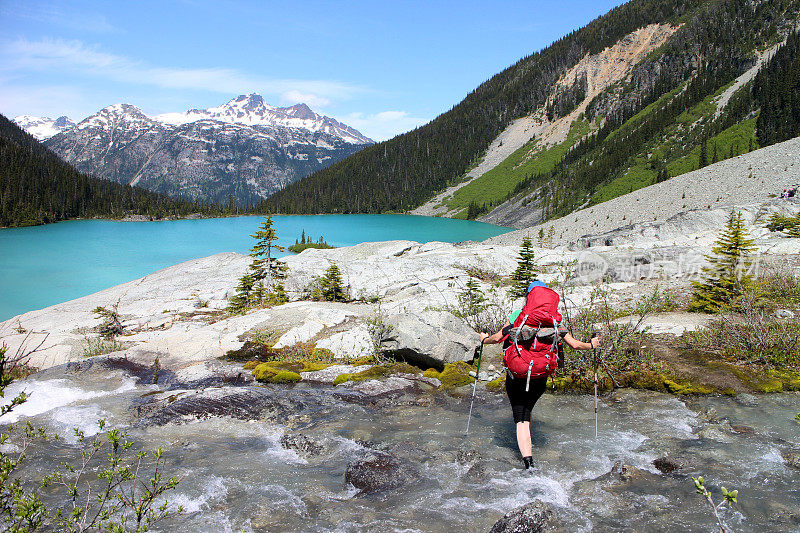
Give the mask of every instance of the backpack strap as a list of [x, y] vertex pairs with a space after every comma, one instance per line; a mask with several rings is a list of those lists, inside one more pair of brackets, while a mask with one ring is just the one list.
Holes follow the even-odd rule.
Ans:
[[525, 391], [528, 392], [529, 390], [529, 386], [533, 361], [532, 359], [529, 364], [527, 373], [526, 382], [526, 386]]

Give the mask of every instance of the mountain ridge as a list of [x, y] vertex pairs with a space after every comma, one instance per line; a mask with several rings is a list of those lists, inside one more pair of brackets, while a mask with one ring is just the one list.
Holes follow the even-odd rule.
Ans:
[[269, 106], [258, 93], [239, 96], [218, 107], [150, 116], [134, 105], [123, 103], [110, 105], [87, 117], [68, 130], [58, 133], [45, 141], [45, 145], [79, 170], [119, 183], [139, 186], [175, 197], [244, 206], [252, 205], [292, 182], [356, 152], [373, 141], [356, 130], [329, 117], [317, 114], [303, 103], [284, 108]]
[[[760, 102], [754, 101], [751, 83], [734, 93], [720, 115], [714, 117], [712, 100], [757, 62], [757, 53], [782, 41], [800, 19], [800, 3], [796, 0], [631, 0], [490, 78], [449, 111], [413, 131], [378, 144], [295, 183], [266, 200], [263, 210], [286, 213], [407, 212], [427, 203], [459, 218], [476, 218], [515, 198], [521, 210], [537, 209], [543, 219], [553, 218], [697, 168], [709, 163], [760, 147], [755, 130]], [[666, 40], [649, 49], [626, 75], [591, 97], [587, 76], [575, 76], [570, 83], [558, 83], [583, 60], [614, 47], [651, 24], [672, 28]], [[566, 139], [551, 146], [535, 138], [508, 157], [506, 170], [491, 171], [456, 191], [431, 202], [441, 192], [466, 180], [493, 143], [500, 145], [507, 127], [519, 119], [521, 130], [536, 127], [535, 114], [543, 113], [554, 122], [568, 116], [561, 134]]]

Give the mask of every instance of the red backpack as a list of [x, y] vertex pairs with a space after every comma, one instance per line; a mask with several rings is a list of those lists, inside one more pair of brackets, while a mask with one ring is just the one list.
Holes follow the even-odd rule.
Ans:
[[511, 342], [504, 354], [504, 363], [514, 378], [526, 378], [526, 392], [531, 378], [540, 378], [554, 374], [558, 367], [558, 343], [567, 331], [560, 324], [563, 316], [558, 312], [559, 294], [547, 287], [537, 286], [528, 293], [524, 307], [514, 323], [508, 337]]

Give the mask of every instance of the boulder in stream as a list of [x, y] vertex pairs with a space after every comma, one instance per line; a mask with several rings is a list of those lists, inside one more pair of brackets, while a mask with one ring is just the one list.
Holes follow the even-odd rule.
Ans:
[[418, 475], [415, 469], [392, 455], [381, 452], [375, 452], [366, 457], [348, 464], [345, 475], [345, 482], [351, 484], [362, 494], [368, 494], [396, 488], [417, 481]]
[[297, 433], [293, 434], [287, 433], [280, 438], [280, 443], [282, 447], [289, 450], [293, 450], [298, 453], [307, 456], [316, 456], [323, 452], [324, 446], [315, 440], [303, 434]]
[[400, 360], [404, 360], [421, 367], [434, 367], [442, 370], [445, 364], [460, 361], [471, 361], [474, 356], [475, 347], [479, 344], [478, 334], [469, 328], [464, 321], [457, 318], [449, 312], [428, 310], [420, 313], [391, 315], [386, 321], [392, 328], [382, 342], [381, 347], [383, 351]]
[[796, 469], [800, 471], [800, 453], [794, 452], [787, 452], [782, 452], [782, 458], [786, 461], [787, 465]]
[[680, 469], [684, 466], [682, 461], [666, 456], [653, 460], [653, 466], [661, 472], [661, 473], [668, 474]]
[[494, 524], [489, 533], [537, 533], [554, 532], [560, 530], [554, 519], [554, 513], [549, 505], [539, 500], [535, 500], [507, 514]]

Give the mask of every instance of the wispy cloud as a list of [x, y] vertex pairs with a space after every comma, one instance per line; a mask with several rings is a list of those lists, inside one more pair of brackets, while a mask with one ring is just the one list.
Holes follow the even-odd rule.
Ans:
[[281, 95], [281, 103], [291, 105], [299, 103], [304, 103], [314, 108], [320, 108], [328, 106], [331, 103], [329, 99], [309, 93], [305, 93], [295, 90], [290, 90]]
[[86, 94], [70, 86], [64, 85], [33, 86], [23, 85], [13, 85], [0, 82], [0, 112], [11, 118], [21, 114], [32, 114], [56, 118], [62, 115], [66, 115], [74, 120], [81, 120], [85, 115], [87, 109], [93, 109], [95, 104], [88, 99]]
[[392, 110], [389, 110], [372, 114], [366, 114], [358, 112], [348, 114], [337, 118], [339, 120], [355, 128], [365, 135], [377, 141], [385, 140], [405, 132], [409, 131], [430, 121], [430, 118], [418, 117], [410, 116], [406, 111]]
[[67, 28], [82, 32], [105, 33], [124, 31], [114, 26], [105, 16], [98, 13], [86, 12], [77, 12], [73, 10], [67, 10], [47, 2], [8, 2], [0, 5], [0, 16], [7, 19], [12, 18], [18, 18], [32, 20], [63, 28]]
[[269, 95], [277, 95], [288, 100], [304, 97], [318, 103], [349, 99], [369, 91], [365, 88], [333, 80], [275, 79], [246, 73], [235, 69], [219, 67], [193, 69], [158, 66], [123, 56], [108, 53], [77, 40], [43, 39], [34, 41], [19, 39], [2, 45], [0, 72], [28, 71], [59, 72], [92, 76], [123, 83], [155, 86], [160, 88], [201, 90], [229, 94], [256, 92]]

